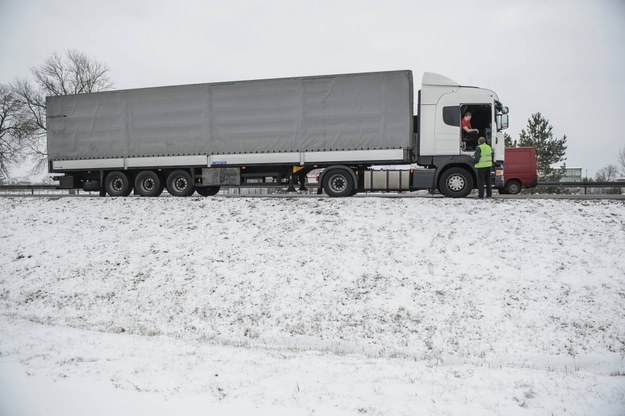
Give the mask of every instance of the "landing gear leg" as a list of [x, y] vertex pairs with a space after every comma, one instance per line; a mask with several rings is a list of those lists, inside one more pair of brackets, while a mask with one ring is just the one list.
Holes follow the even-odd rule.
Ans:
[[295, 186], [294, 185], [294, 181], [293, 174], [289, 174], [289, 182], [287, 190], [287, 192], [296, 192]]

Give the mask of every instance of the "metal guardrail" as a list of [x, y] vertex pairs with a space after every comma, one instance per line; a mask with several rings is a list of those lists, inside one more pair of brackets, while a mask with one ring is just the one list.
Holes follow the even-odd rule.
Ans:
[[625, 182], [621, 181], [615, 181], [593, 182], [589, 181], [577, 182], [568, 182], [548, 181], [543, 182], [538, 182], [537, 186], [552, 187], [561, 187], [584, 188], [584, 194], [587, 194], [589, 188], [620, 188], [622, 194], [625, 189]]
[[87, 192], [77, 189], [62, 189], [55, 185], [31, 184], [33, 185], [18, 184], [20, 185], [0, 185], [0, 195], [14, 194], [17, 195], [65, 195], [70, 194], [74, 195], [83, 194], [88, 195], [92, 192]]
[[[14, 192], [20, 195], [58, 194], [87, 195], [91, 195], [98, 194], [98, 192], [85, 191], [78, 189], [62, 189], [55, 185], [45, 185], [37, 184], [29, 185], [22, 184], [18, 185], [0, 185], [0, 194], [6, 194]], [[553, 187], [584, 188], [584, 194], [588, 194], [588, 188], [619, 188], [621, 193], [625, 195], [625, 182], [621, 181], [601, 182], [568, 182], [546, 181], [544, 182], [538, 182], [537, 187]], [[240, 194], [241, 187], [238, 192], [233, 193]]]
[[56, 185], [39, 185], [31, 184], [33, 185], [24, 184], [22, 185], [0, 185], [0, 189], [5, 190], [34, 190], [38, 189], [51, 190], [58, 189]]

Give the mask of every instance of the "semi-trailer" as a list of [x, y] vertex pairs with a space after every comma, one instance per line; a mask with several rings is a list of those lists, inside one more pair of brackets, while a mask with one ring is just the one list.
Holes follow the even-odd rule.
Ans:
[[[460, 120], [467, 111], [472, 113], [472, 124], [493, 148], [496, 181], [500, 181], [505, 148], [503, 132], [508, 126], [508, 110], [491, 90], [461, 85], [445, 76], [425, 72], [415, 101], [412, 71], [394, 71], [212, 83], [122, 90], [83, 94], [46, 97], [49, 171], [56, 175], [60, 188], [99, 191], [101, 195], [126, 196], [132, 193], [143, 196], [158, 196], [166, 189], [172, 196], [214, 195], [223, 187], [282, 187], [305, 186], [305, 175], [313, 169], [322, 169], [316, 188], [332, 197], [350, 196], [360, 192], [436, 190], [449, 197], [466, 197], [477, 183], [472, 154], [476, 145], [463, 137]], [[371, 169], [383, 164], [387, 170]]]

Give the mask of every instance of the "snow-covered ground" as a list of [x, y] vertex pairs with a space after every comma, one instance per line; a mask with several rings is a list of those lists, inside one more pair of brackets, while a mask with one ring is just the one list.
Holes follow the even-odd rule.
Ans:
[[410, 198], [221, 198], [0, 198], [0, 241], [0, 415], [170, 415], [449, 415], [625, 415], [625, 202], [607, 201]]

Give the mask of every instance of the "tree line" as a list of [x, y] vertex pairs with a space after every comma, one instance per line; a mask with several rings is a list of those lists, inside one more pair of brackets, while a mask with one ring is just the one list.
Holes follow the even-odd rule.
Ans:
[[111, 89], [113, 85], [110, 79], [110, 70], [106, 65], [78, 51], [70, 50], [62, 55], [54, 54], [42, 64], [31, 69], [29, 78], [17, 79], [8, 84], [0, 84], [0, 182], [7, 181], [10, 168], [23, 163], [29, 164], [34, 172], [40, 172], [47, 164], [46, 143], [46, 96], [66, 95], [96, 92]]

